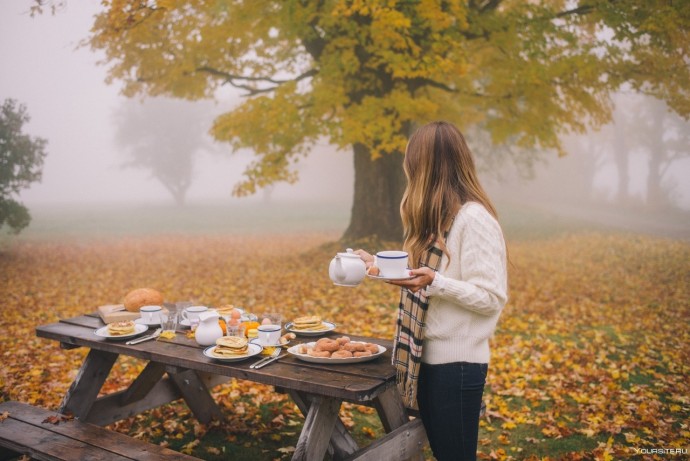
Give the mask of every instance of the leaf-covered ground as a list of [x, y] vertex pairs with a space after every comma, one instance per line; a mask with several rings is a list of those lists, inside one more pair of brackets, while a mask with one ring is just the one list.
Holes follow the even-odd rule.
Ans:
[[[485, 459], [617, 459], [638, 455], [646, 459], [682, 459], [651, 453], [658, 449], [690, 449], [690, 245], [686, 242], [627, 235], [577, 233], [548, 239], [510, 242], [510, 301], [500, 320], [493, 347], [487, 390], [488, 413], [481, 423], [480, 458]], [[34, 337], [35, 326], [96, 309], [97, 305], [118, 302], [132, 287], [153, 286], [163, 292], [167, 300], [193, 300], [211, 305], [230, 303], [258, 312], [272, 307], [287, 317], [313, 312], [337, 323], [342, 331], [384, 337], [392, 337], [397, 297], [395, 288], [368, 280], [356, 289], [338, 288], [328, 281], [327, 266], [337, 248], [335, 234], [298, 235], [159, 237], [64, 243], [18, 241], [0, 250], [0, 355], [0, 400], [12, 399], [55, 409], [75, 376], [86, 350], [61, 350], [56, 343]], [[234, 380], [213, 389], [227, 419], [208, 425], [198, 424], [183, 403], [174, 403], [113, 425], [114, 429], [208, 459], [289, 459], [303, 420], [290, 399], [267, 386]], [[382, 431], [370, 408], [345, 404], [340, 415], [363, 444]], [[124, 388], [145, 364], [135, 359], [120, 359], [107, 382], [105, 392]]]

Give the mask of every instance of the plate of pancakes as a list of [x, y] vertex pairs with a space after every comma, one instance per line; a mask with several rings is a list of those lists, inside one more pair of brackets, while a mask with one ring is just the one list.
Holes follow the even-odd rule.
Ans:
[[263, 349], [260, 345], [248, 342], [246, 338], [235, 336], [224, 336], [217, 339], [215, 345], [204, 349], [203, 354], [207, 357], [218, 360], [225, 361], [239, 361], [260, 354]]
[[94, 331], [95, 335], [103, 338], [116, 340], [130, 338], [138, 335], [148, 330], [148, 326], [143, 324], [136, 323], [133, 321], [123, 321], [119, 322], [114, 322], [109, 324]]
[[319, 315], [311, 315], [309, 316], [296, 317], [293, 321], [286, 324], [285, 329], [290, 332], [300, 335], [307, 336], [319, 336], [334, 330], [336, 328], [336, 324], [331, 322], [323, 321]]

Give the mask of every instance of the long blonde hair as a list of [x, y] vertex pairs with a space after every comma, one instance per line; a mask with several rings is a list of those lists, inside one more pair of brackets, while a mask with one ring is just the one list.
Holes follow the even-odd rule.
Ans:
[[450, 227], [453, 219], [463, 204], [473, 200], [481, 204], [496, 218], [496, 210], [478, 180], [473, 157], [461, 132], [452, 124], [437, 120], [418, 129], [409, 139], [403, 164], [407, 185], [400, 208], [404, 231], [404, 248], [409, 254], [409, 266], [416, 268], [423, 253], [431, 245], [438, 242], [444, 254], [449, 255], [442, 236]]

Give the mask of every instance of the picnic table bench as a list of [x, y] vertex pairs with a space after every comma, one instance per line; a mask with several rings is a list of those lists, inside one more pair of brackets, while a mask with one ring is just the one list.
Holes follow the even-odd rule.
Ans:
[[95, 460], [122, 461], [200, 461], [197, 458], [179, 453], [173, 450], [134, 439], [125, 435], [68, 417], [55, 412], [18, 402], [10, 401], [0, 403], [0, 415], [7, 415], [0, 422], [0, 461], [28, 454], [32, 459], [52, 461], [82, 461]]
[[[156, 340], [128, 346], [124, 341], [111, 341], [95, 335], [94, 331], [104, 325], [96, 313], [76, 317], [37, 327], [36, 336], [60, 342], [62, 348], [89, 347], [89, 351], [75, 379], [63, 400], [59, 412], [72, 414], [81, 421], [103, 426], [181, 398], [199, 421], [205, 423], [213, 419], [223, 419], [222, 413], [208, 390], [231, 378], [271, 385], [289, 395], [306, 418], [292, 460], [322, 460], [327, 452], [336, 460], [392, 460], [419, 459], [427, 440], [420, 419], [411, 419], [395, 385], [395, 371], [391, 363], [392, 341], [349, 335], [350, 339], [376, 343], [388, 349], [382, 356], [368, 362], [336, 365], [305, 362], [289, 356], [260, 369], [248, 368], [255, 360], [250, 359], [238, 362], [220, 362], [202, 355], [203, 348], [183, 334], [179, 334], [172, 340]], [[359, 446], [338, 416], [342, 401], [375, 407], [386, 435], [365, 447]], [[99, 393], [114, 363], [121, 354], [149, 361], [127, 389], [99, 397]], [[348, 333], [334, 330], [324, 336], [335, 337]], [[314, 338], [298, 338], [297, 342], [308, 342]]]

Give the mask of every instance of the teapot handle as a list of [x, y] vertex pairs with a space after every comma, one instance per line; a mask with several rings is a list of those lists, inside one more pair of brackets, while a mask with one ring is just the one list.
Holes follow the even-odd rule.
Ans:
[[342, 263], [341, 257], [337, 254], [335, 257], [335, 270], [334, 274], [337, 279], [342, 281], [346, 276]]

